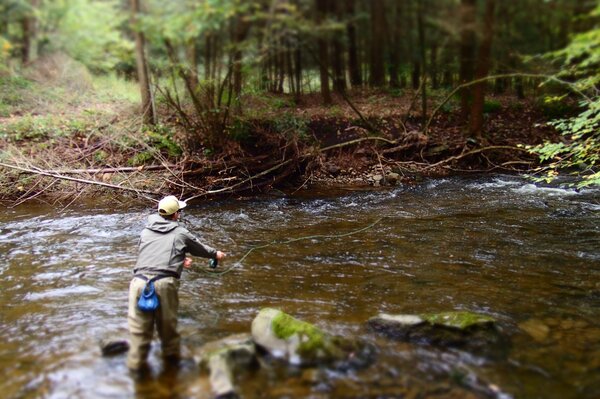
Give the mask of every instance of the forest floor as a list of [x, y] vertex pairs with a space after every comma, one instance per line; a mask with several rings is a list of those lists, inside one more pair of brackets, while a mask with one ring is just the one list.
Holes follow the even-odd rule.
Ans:
[[[294, 99], [286, 95], [255, 95], [244, 99], [242, 112], [231, 118], [229, 134], [219, 139], [219, 145], [210, 146], [178, 123], [179, 116], [163, 104], [159, 106], [159, 127], [142, 127], [135, 100], [118, 95], [120, 88], [111, 81], [85, 83], [85, 76], [51, 88], [25, 79], [4, 78], [0, 85], [0, 198], [16, 205], [33, 198], [68, 203], [74, 199], [101, 195], [112, 199], [157, 197], [172, 192], [185, 198], [202, 198], [263, 193], [288, 193], [326, 187], [374, 187], [412, 183], [424, 177], [463, 173], [520, 173], [538, 166], [537, 158], [519, 146], [559, 140], [559, 135], [545, 123], [551, 118], [536, 100], [520, 100], [511, 95], [489, 96], [486, 102], [485, 129], [481, 141], [469, 140], [455, 99], [451, 99], [434, 115], [426, 133], [414, 92], [394, 93], [371, 91], [353, 91], [346, 98], [336, 97], [332, 105], [322, 106], [319, 95], [313, 94]], [[436, 106], [444, 101], [444, 91], [429, 96], [429, 119]], [[197, 142], [194, 150], [189, 147], [190, 140]]]

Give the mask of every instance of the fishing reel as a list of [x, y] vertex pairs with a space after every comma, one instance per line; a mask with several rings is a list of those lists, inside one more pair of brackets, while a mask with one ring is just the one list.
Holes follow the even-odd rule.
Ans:
[[211, 258], [209, 261], [209, 266], [211, 269], [215, 269], [218, 265], [218, 259], [215, 258]]

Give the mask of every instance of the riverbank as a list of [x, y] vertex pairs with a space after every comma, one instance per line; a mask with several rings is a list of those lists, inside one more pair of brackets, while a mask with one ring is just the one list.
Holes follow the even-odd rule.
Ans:
[[244, 98], [245, 107], [229, 118], [226, 133], [217, 143], [183, 127], [178, 113], [163, 104], [159, 106], [159, 124], [153, 127], [143, 126], [138, 116], [138, 107], [131, 93], [135, 84], [117, 80], [96, 81], [81, 71], [76, 87], [60, 81], [48, 85], [24, 78], [3, 78], [2, 114], [0, 118], [1, 184], [0, 199], [14, 204], [36, 198], [67, 203], [76, 198], [102, 196], [114, 199], [155, 198], [166, 193], [177, 193], [184, 198], [201, 199], [235, 195], [252, 195], [266, 192], [287, 193], [326, 187], [348, 187], [363, 188], [412, 183], [426, 177], [463, 173], [521, 173], [537, 166], [537, 158], [519, 146], [558, 140], [558, 133], [544, 124], [553, 116], [535, 100], [519, 100], [510, 95], [490, 96], [486, 103], [486, 122], [483, 137], [478, 141], [468, 138], [456, 101], [452, 99], [437, 111], [436, 106], [446, 101], [443, 91], [430, 96], [429, 115], [424, 124], [414, 104], [415, 93], [409, 90], [399, 93], [356, 91], [334, 99], [334, 105], [323, 107], [317, 94], [295, 98], [285, 95], [263, 95]]

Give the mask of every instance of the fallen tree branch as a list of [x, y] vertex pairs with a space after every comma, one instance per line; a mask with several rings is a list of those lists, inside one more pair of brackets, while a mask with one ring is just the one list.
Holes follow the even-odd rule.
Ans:
[[350, 145], [360, 143], [360, 142], [372, 140], [377, 141], [382, 141], [387, 143], [391, 145], [396, 145], [397, 141], [375, 136], [371, 136], [367, 137], [364, 137], [337, 144], [322, 148], [317, 151], [321, 152], [325, 152], [332, 149], [341, 148]]
[[52, 171], [53, 173], [64, 174], [82, 174], [86, 173], [90, 174], [105, 173], [127, 173], [148, 170], [158, 170], [174, 168], [177, 166], [175, 165], [149, 165], [151, 166], [129, 167], [101, 168], [91, 169], [79, 169], [57, 170]]
[[516, 160], [514, 161], [510, 161], [502, 163], [500, 166], [506, 166], [515, 164], [530, 165], [534, 162], [530, 161]]
[[296, 159], [292, 158], [276, 164], [272, 167], [233, 185], [225, 187], [215, 190], [208, 190], [203, 193], [187, 198], [185, 201], [189, 201], [205, 196], [229, 192], [233, 192], [235, 188], [236, 188], [252, 181], [284, 166], [295, 160]]
[[[278, 163], [271, 167], [263, 171], [233, 185], [214, 190], [209, 190], [186, 199], [188, 201], [196, 199], [205, 196], [224, 193], [233, 192], [239, 187], [251, 182], [276, 170], [290, 163], [295, 160], [307, 157], [311, 155], [307, 153], [295, 158], [288, 159]], [[473, 150], [457, 156], [451, 157], [431, 165], [420, 164], [425, 170], [473, 155], [481, 152], [495, 150], [515, 150], [528, 152], [526, 149], [517, 147], [507, 146], [491, 146]], [[395, 144], [398, 142], [379, 137], [367, 137], [348, 141], [319, 149], [318, 152], [324, 152], [329, 150], [346, 146], [370, 140], [383, 141], [390, 144]], [[279, 178], [286, 175], [284, 172]], [[410, 163], [416, 165], [418, 163]], [[258, 184], [257, 187], [262, 184]]]
[[406, 144], [387, 149], [381, 151], [382, 154], [388, 154], [397, 152], [409, 149], [416, 146], [419, 143], [408, 143], [410, 144]]
[[35, 198], [39, 196], [55, 184], [58, 180], [54, 179], [44, 188], [33, 195], [32, 196], [28, 196], [38, 185], [40, 181], [39, 181], [24, 194], [22, 195], [18, 198], [16, 203], [11, 206], [13, 208], [19, 206], [19, 205]]
[[18, 170], [27, 173], [41, 175], [51, 177], [58, 179], [72, 181], [86, 184], [97, 185], [114, 189], [125, 191], [129, 191], [134, 192], [142, 197], [149, 198], [140, 194], [143, 193], [152, 195], [156, 195], [157, 193], [152, 191], [132, 188], [130, 187], [125, 187], [108, 183], [92, 180], [73, 178], [73, 177], [61, 175], [54, 171], [39, 170], [35, 170], [14, 165], [4, 163], [0, 161], [0, 166], [7, 168]]
[[454, 161], [479, 153], [487, 151], [496, 150], [515, 150], [525, 152], [530, 152], [528, 150], [523, 148], [510, 146], [491, 146], [485, 147], [480, 148], [455, 156], [447, 158], [434, 164], [428, 165], [423, 169], [430, 169], [450, 162]]

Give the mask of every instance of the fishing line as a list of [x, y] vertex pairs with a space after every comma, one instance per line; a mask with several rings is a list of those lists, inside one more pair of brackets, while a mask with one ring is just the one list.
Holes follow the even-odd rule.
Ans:
[[283, 245], [304, 240], [335, 238], [341, 238], [356, 234], [370, 229], [382, 221], [386, 217], [381, 217], [372, 223], [362, 228], [345, 233], [329, 235], [318, 235], [304, 236], [286, 240], [284, 241], [279, 241], [275, 240], [266, 244], [255, 246], [249, 249], [235, 264], [220, 272], [203, 269], [198, 269], [206, 274], [217, 277], [227, 274], [237, 267], [241, 265], [245, 258], [250, 255], [253, 251], [276, 245]]

